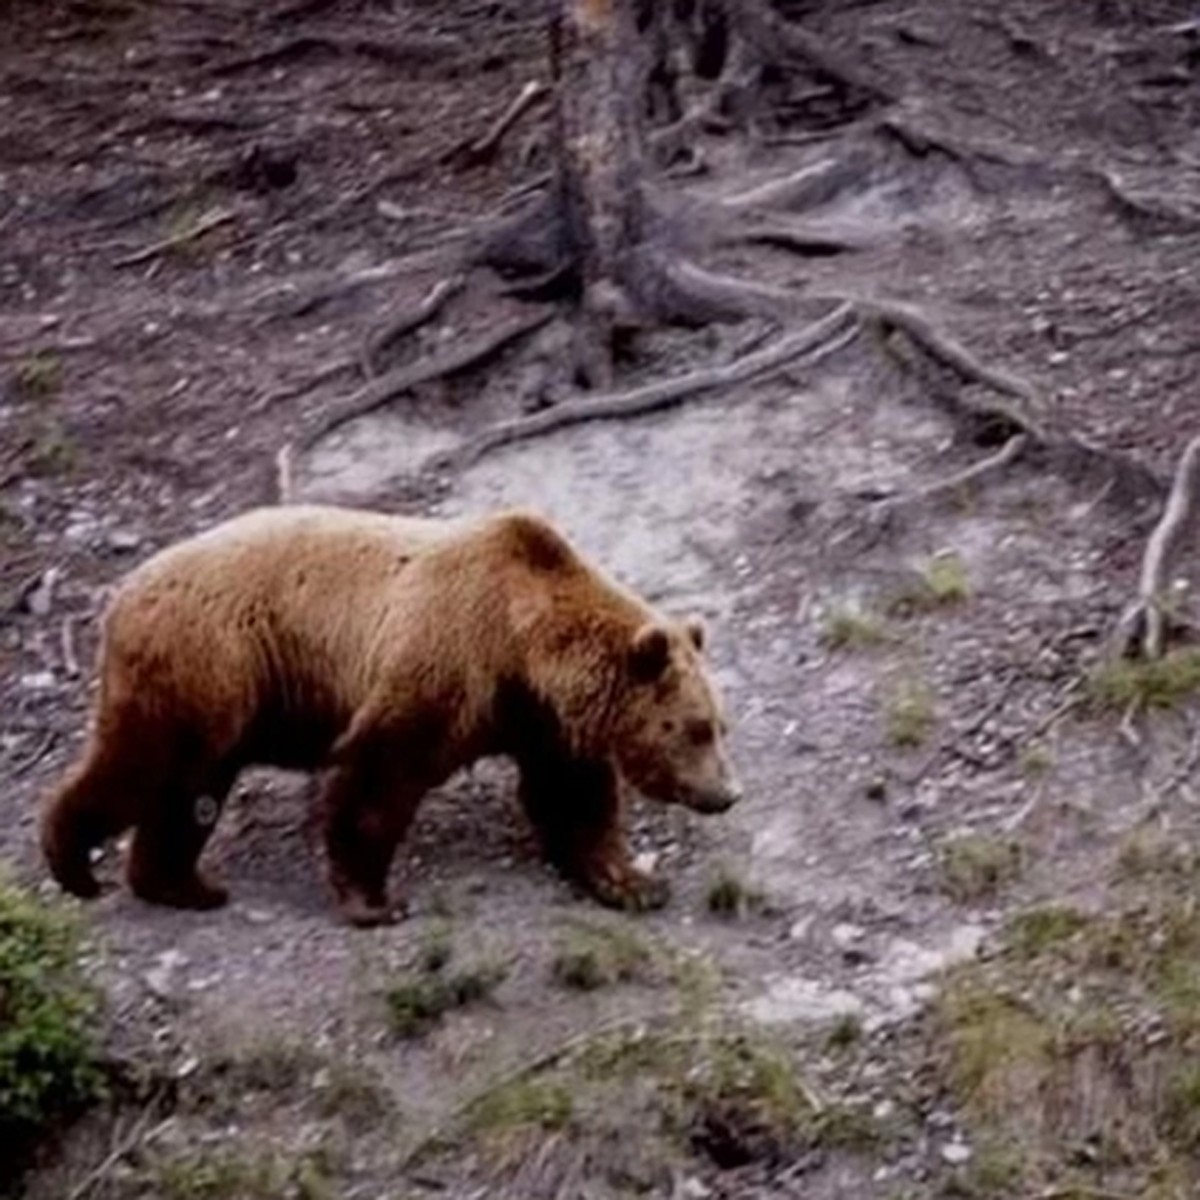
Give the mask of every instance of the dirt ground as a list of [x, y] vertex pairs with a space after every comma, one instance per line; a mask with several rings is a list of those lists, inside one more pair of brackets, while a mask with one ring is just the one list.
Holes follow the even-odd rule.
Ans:
[[[308, 838], [305, 780], [263, 771], [243, 779], [209, 856], [235, 896], [226, 910], [196, 916], [146, 908], [117, 890], [87, 910], [116, 1045], [173, 1082], [177, 1111], [84, 1123], [33, 1181], [34, 1195], [441, 1195], [933, 1197], [971, 1149], [957, 1115], [924, 1102], [896, 1141], [726, 1160], [702, 1137], [617, 1179], [604, 1154], [543, 1175], [471, 1151], [415, 1156], [477, 1096], [591, 1031], [651, 1025], [688, 1002], [683, 963], [708, 964], [712, 1009], [777, 1041], [813, 1088], [884, 1111], [909, 1065], [895, 1046], [935, 990], [932, 972], [976, 953], [1015, 911], [1049, 901], [1095, 908], [1126, 838], [1149, 823], [1176, 836], [1195, 825], [1193, 716], [1169, 711], [1124, 737], [1116, 718], [1081, 715], [1070, 704], [1131, 593], [1160, 493], [1135, 503], [1098, 474], [1024, 460], [877, 526], [873, 512], [983, 457], [935, 398], [940, 386], [865, 331], [818, 360], [638, 421], [590, 424], [500, 450], [431, 484], [421, 464], [485, 423], [564, 399], [562, 322], [552, 321], [482, 368], [418, 387], [293, 457], [294, 496], [408, 511], [462, 513], [517, 501], [543, 510], [617, 575], [669, 609], [708, 617], [748, 798], [724, 818], [637, 809], [636, 848], [674, 883], [664, 912], [626, 919], [599, 912], [538, 863], [502, 766], [484, 765], [430, 799], [399, 865], [414, 915], [396, 928], [361, 933], [335, 924]], [[0, 13], [0, 857], [21, 881], [45, 887], [33, 837], [36, 802], [78, 748], [85, 724], [96, 617], [109, 584], [155, 548], [277, 494], [277, 456], [364, 383], [364, 346], [374, 331], [450, 275], [477, 225], [547, 168], [543, 109], [521, 122], [486, 165], [455, 157], [545, 65], [537, 6], [473, 0], [256, 4], [248, 0], [7, 2]], [[897, 121], [828, 122], [803, 100], [748, 134], [704, 134], [702, 172], [669, 181], [669, 189], [717, 198], [818, 163], [836, 180], [808, 216], [853, 224], [857, 249], [819, 256], [731, 245], [706, 256], [724, 271], [821, 295], [911, 301], [987, 363], [1031, 380], [1041, 425], [1132, 456], [1165, 481], [1200, 422], [1200, 36], [1189, 3], [881, 0], [795, 7], [797, 17], [887, 86]], [[452, 941], [455, 960], [504, 965], [499, 986], [412, 1039], [390, 1032], [384, 995], [435, 938]], [[768, 323], [644, 333], [622, 370], [622, 386], [728, 360], [771, 336]], [[477, 272], [435, 319], [388, 350], [384, 368], [455, 345], [526, 311], [495, 279]], [[637, 939], [665, 967], [587, 991], [555, 982], [563, 939], [583, 921], [590, 938]], [[179, 1176], [197, 1153], [301, 1159], [320, 1151], [322, 1179]], [[386, 1096], [387, 1119], [359, 1119], [315, 1102], [336, 1069]], [[270, 1096], [215, 1072], [266, 1048], [298, 1069]], [[852, 1071], [821, 1050], [821, 1030], [852, 1018], [868, 1039]], [[957, 847], [1013, 857], [981, 886]], [[713, 911], [720, 877], [745, 894], [734, 915]]]

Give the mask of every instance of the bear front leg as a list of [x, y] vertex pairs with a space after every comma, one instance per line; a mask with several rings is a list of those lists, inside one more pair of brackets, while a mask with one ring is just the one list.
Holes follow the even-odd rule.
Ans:
[[347, 753], [326, 784], [321, 802], [328, 877], [342, 918], [354, 926], [365, 927], [393, 923], [404, 914], [404, 902], [388, 903], [387, 880], [397, 846], [407, 832], [424, 788], [397, 778], [394, 770], [387, 770], [383, 753], [367, 748]]
[[128, 858], [127, 877], [131, 890], [143, 901], [182, 909], [208, 910], [223, 906], [228, 901], [228, 890], [199, 871], [198, 861], [219, 817], [225, 796], [223, 789], [217, 796], [177, 797], [149, 809], [138, 823]]
[[581, 762], [557, 755], [520, 758], [520, 794], [523, 805], [537, 831], [546, 857], [565, 875], [583, 886], [600, 904], [625, 910], [644, 911], [661, 908], [670, 897], [668, 882], [636, 869], [632, 861], [622, 821], [623, 807], [620, 784], [615, 772], [607, 763]]

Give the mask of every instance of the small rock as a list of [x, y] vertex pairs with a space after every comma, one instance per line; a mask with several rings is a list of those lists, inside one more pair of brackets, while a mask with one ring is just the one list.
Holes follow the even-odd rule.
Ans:
[[839, 948], [846, 950], [857, 945], [866, 935], [866, 931], [860, 926], [849, 923], [840, 923], [832, 928], [831, 935], [832, 940]]
[[972, 1159], [972, 1148], [967, 1144], [958, 1140], [945, 1144], [941, 1149], [941, 1156], [946, 1163], [956, 1166], [964, 1165]]
[[249, 923], [259, 925], [269, 923], [274, 919], [272, 914], [269, 910], [258, 908], [247, 908], [244, 914], [246, 919]]
[[159, 955], [154, 966], [149, 969], [143, 977], [147, 987], [153, 994], [161, 999], [169, 998], [172, 992], [173, 977], [176, 969], [186, 964], [187, 957], [177, 949], [171, 948]]
[[108, 546], [117, 553], [130, 553], [137, 550], [142, 544], [144, 538], [138, 533], [131, 530], [116, 529], [111, 531], [107, 537]]
[[634, 869], [647, 874], [652, 873], [659, 860], [660, 856], [658, 851], [648, 850], [635, 855], [633, 859]]
[[41, 691], [53, 689], [57, 683], [54, 674], [49, 671], [42, 671], [22, 675], [19, 679], [20, 686], [29, 690]]
[[45, 571], [36, 585], [28, 594], [25, 599], [25, 606], [30, 613], [39, 617], [46, 617], [51, 610], [53, 603], [54, 590], [61, 575], [60, 568], [51, 567]]

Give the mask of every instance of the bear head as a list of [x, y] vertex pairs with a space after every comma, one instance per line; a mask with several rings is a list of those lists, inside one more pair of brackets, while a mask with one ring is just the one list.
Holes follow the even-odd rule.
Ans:
[[693, 618], [680, 623], [653, 621], [639, 627], [627, 649], [627, 681], [614, 748], [618, 766], [629, 783], [649, 797], [668, 803], [677, 803], [703, 813], [724, 812], [740, 799], [741, 791], [730, 763], [725, 743], [727, 727], [720, 697], [704, 663], [705, 633], [702, 623]]

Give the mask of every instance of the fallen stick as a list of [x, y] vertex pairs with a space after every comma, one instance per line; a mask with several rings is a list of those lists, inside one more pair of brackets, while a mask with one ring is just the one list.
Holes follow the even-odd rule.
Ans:
[[496, 120], [484, 136], [451, 152], [450, 157], [461, 155], [468, 163], [475, 164], [486, 161], [493, 155], [506, 134], [531, 107], [551, 93], [549, 86], [539, 81], [528, 81], [513, 101]]
[[113, 267], [124, 267], [137, 265], [155, 258], [164, 253], [180, 247], [194, 241], [215, 229], [232, 221], [236, 214], [230, 209], [217, 209], [203, 216], [187, 229], [156, 242], [114, 261]]
[[1194, 519], [1200, 480], [1200, 435], [1189, 442], [1182, 455], [1161, 517], [1148, 540], [1143, 559], [1136, 598], [1127, 608], [1118, 623], [1115, 639], [1118, 653], [1128, 655], [1140, 641], [1140, 654], [1149, 660], [1161, 657], [1165, 643], [1167, 618], [1162, 601], [1167, 582], [1166, 576], [1181, 536]]
[[860, 331], [851, 305], [843, 304], [819, 320], [725, 366], [698, 371], [625, 392], [606, 394], [556, 406], [545, 411], [497, 423], [434, 461], [437, 470], [467, 467], [493, 450], [580, 424], [600, 420], [628, 419], [667, 409], [694, 395], [742, 383], [782, 367], [805, 355], [824, 350], [840, 335], [839, 348]]
[[491, 331], [475, 341], [456, 345], [443, 353], [434, 355], [388, 373], [369, 383], [352, 395], [337, 409], [305, 436], [299, 446], [304, 452], [345, 424], [370, 414], [387, 405], [400, 393], [427, 382], [472, 368], [497, 355], [510, 344], [544, 326], [554, 315], [552, 311], [544, 310], [529, 316], [525, 316]]

